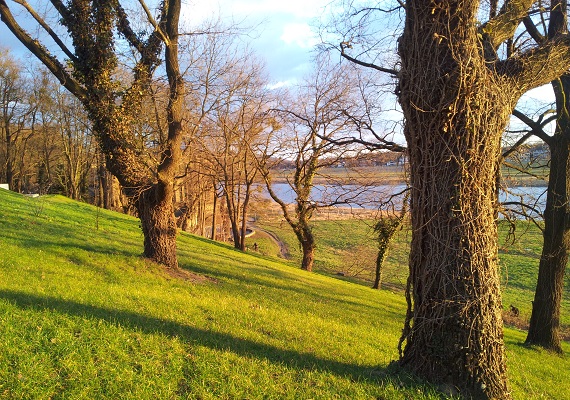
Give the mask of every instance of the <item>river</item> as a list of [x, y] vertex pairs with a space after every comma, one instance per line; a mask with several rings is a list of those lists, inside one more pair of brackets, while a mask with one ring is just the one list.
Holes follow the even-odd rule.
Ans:
[[[405, 189], [406, 185], [378, 185], [366, 187], [359, 185], [325, 185], [319, 184], [314, 186], [311, 194], [310, 201], [314, 202], [321, 206], [331, 205], [334, 207], [346, 207], [372, 209], [385, 208], [387, 203], [395, 194], [400, 193]], [[499, 200], [502, 202], [510, 202], [527, 203], [540, 212], [544, 210], [546, 199], [546, 187], [526, 186], [509, 187], [507, 192], [501, 190], [499, 194]], [[274, 183], [273, 189], [279, 198], [289, 204], [294, 203], [296, 199], [295, 193], [287, 183]], [[400, 209], [402, 196], [398, 196], [394, 198], [395, 208]], [[270, 197], [264, 187], [262, 192], [265, 199]], [[520, 212], [523, 210], [520, 206], [509, 206]]]

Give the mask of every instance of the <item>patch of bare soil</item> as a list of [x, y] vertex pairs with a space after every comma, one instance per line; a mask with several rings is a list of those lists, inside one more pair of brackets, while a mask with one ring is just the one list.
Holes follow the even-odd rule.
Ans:
[[[503, 321], [506, 327], [507, 326], [516, 328], [520, 330], [528, 331], [529, 323], [525, 317], [517, 315], [512, 310], [508, 310], [503, 312]], [[566, 325], [562, 325], [560, 328], [560, 332], [561, 340], [565, 341], [570, 342], [570, 326]]]
[[178, 279], [189, 282], [197, 284], [208, 283], [220, 283], [216, 279], [203, 275], [192, 272], [181, 268], [175, 269], [167, 268], [165, 270], [168, 276], [174, 279]]

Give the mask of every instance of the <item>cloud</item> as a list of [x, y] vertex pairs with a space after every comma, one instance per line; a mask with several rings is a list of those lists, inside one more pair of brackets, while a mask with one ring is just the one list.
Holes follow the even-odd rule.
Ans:
[[272, 90], [284, 87], [287, 87], [295, 85], [297, 82], [297, 80], [295, 79], [291, 79], [289, 80], [276, 82], [268, 85], [267, 86], [268, 89]]
[[294, 22], [292, 23], [286, 23], [283, 27], [283, 32], [280, 38], [284, 42], [289, 45], [295, 45], [303, 49], [311, 49], [320, 42], [318, 38], [307, 23], [300, 23]]
[[214, 11], [221, 10], [227, 15], [256, 17], [261, 16], [282, 15], [286, 14], [293, 18], [306, 19], [315, 17], [319, 15], [324, 7], [328, 4], [328, 0], [290, 0], [286, 1], [264, 0], [220, 0], [217, 2], [209, 0], [196, 0], [189, 5], [191, 9], [200, 13], [200, 10], [205, 10], [209, 9]]
[[320, 40], [311, 29], [310, 24], [313, 19], [321, 15], [329, 0], [289, 0], [285, 1], [265, 0], [194, 0], [190, 3], [186, 3], [184, 12], [186, 21], [194, 26], [202, 21], [221, 15], [222, 20], [233, 21], [243, 21], [244, 26], [257, 26], [256, 33], [252, 35], [251, 47], [262, 57], [266, 60], [267, 68], [274, 82], [292, 82], [297, 80], [308, 70], [311, 60], [311, 52], [313, 48]]

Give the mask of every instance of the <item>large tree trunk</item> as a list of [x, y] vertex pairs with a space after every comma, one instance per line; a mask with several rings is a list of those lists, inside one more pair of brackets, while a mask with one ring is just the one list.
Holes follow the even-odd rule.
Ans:
[[563, 292], [565, 270], [568, 260], [568, 251], [570, 244], [570, 206], [567, 201], [570, 193], [570, 178], [568, 173], [570, 169], [570, 117], [567, 112], [570, 101], [566, 97], [570, 90], [570, 76], [566, 75], [557, 82], [553, 82], [554, 89], [557, 100], [558, 119], [556, 131], [549, 144], [551, 153], [550, 170], [546, 204], [544, 215], [545, 226], [543, 236], [544, 240], [542, 254], [539, 265], [539, 270], [529, 329], [526, 343], [540, 346], [558, 352], [562, 352], [560, 340], [560, 309]]
[[135, 206], [139, 216], [144, 237], [144, 256], [169, 268], [178, 268], [178, 264], [176, 254], [176, 241], [177, 229], [173, 206], [174, 189], [172, 185], [156, 184], [141, 192], [135, 202]]
[[496, 180], [499, 164], [501, 134], [515, 103], [496, 76], [486, 67], [477, 36], [475, 17], [478, 1], [435, 3], [429, 0], [418, 0], [406, 3], [406, 26], [399, 44], [402, 63], [400, 75], [400, 100], [405, 118], [405, 133], [410, 157], [412, 237], [408, 286], [408, 313], [401, 341], [406, 343], [401, 354], [401, 364], [416, 374], [433, 382], [455, 386], [465, 397], [505, 399], [510, 398], [507, 385], [500, 288], [497, 256], [496, 197]]

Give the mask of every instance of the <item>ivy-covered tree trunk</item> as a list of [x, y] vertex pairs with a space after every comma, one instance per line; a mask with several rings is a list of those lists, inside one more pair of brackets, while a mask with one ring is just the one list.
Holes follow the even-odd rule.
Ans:
[[169, 267], [174, 268], [178, 267], [176, 253], [176, 247], [177, 227], [173, 207], [173, 185], [155, 184], [142, 192], [135, 201], [135, 205], [140, 220], [144, 238], [144, 256], [154, 261]]
[[567, 96], [570, 91], [570, 75], [565, 75], [553, 83], [557, 103], [558, 119], [555, 133], [548, 143], [551, 154], [549, 179], [544, 217], [543, 249], [539, 265], [538, 279], [526, 343], [540, 346], [558, 352], [562, 352], [560, 340], [560, 310], [563, 292], [565, 270], [568, 260], [568, 251], [570, 247], [570, 205], [568, 201], [570, 193], [570, 116], [568, 112], [570, 101]]
[[472, 1], [435, 3], [428, 0], [416, 0], [406, 4], [406, 26], [399, 44], [402, 65], [400, 73], [400, 100], [405, 118], [405, 131], [410, 161], [412, 237], [408, 286], [409, 296], [409, 310], [402, 338], [405, 345], [401, 351], [401, 364], [418, 375], [433, 382], [451, 385], [468, 397], [509, 399], [503, 338], [502, 308], [497, 254], [496, 197], [496, 178], [499, 167], [501, 135], [517, 99], [512, 97], [504, 82], [487, 68], [478, 39], [475, 21], [478, 2]]
[[[19, 40], [56, 76], [61, 83], [82, 102], [93, 125], [93, 129], [105, 158], [107, 167], [125, 189], [138, 211], [144, 235], [144, 255], [168, 267], [177, 268], [176, 249], [176, 231], [172, 203], [174, 181], [181, 156], [180, 146], [182, 134], [182, 105], [185, 89], [178, 62], [178, 27], [181, 4], [179, 0], [164, 2], [159, 6], [159, 20], [148, 22], [153, 26], [146, 38], [132, 29], [127, 13], [118, 1], [75, 0], [67, 3], [53, 2], [53, 8], [71, 40], [72, 50], [67, 47], [63, 37], [52, 37], [66, 59], [65, 63], [58, 59], [36, 40], [31, 37], [18, 23], [4, 0], [0, 0], [0, 13], [2, 20]], [[163, 59], [169, 87], [169, 100], [165, 111], [168, 124], [168, 134], [161, 147], [157, 163], [149, 167], [132, 126], [140, 116], [144, 97], [149, 95], [153, 74]], [[115, 77], [119, 52], [115, 43], [117, 33], [128, 42], [132, 50], [138, 52], [136, 64], [132, 66], [132, 76], [130, 82], [118, 82]], [[34, 12], [34, 17], [44, 29], [48, 25]], [[164, 58], [160, 56], [164, 47]]]
[[511, 0], [484, 25], [478, 22], [480, 2], [476, 0], [434, 2], [430, 0], [406, 1], [406, 23], [398, 45], [402, 68], [399, 72], [399, 98], [405, 117], [404, 133], [407, 141], [410, 163], [412, 236], [409, 277], [407, 290], [408, 312], [400, 344], [402, 365], [430, 381], [454, 386], [466, 397], [502, 399], [511, 398], [507, 385], [498, 269], [496, 209], [501, 136], [516, 102], [525, 91], [557, 78], [570, 66], [568, 35], [553, 36], [531, 51], [516, 53], [503, 60], [498, 57], [499, 46], [514, 35], [532, 2], [528, 0]]

